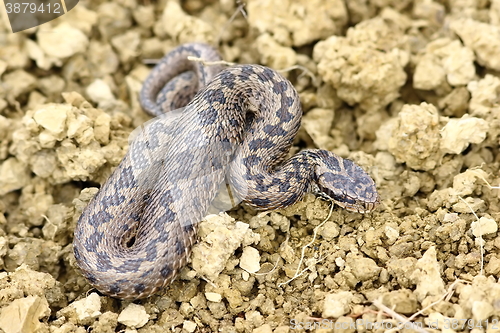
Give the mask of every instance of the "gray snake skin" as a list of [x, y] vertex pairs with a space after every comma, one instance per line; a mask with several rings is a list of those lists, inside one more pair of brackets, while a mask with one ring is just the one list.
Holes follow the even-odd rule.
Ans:
[[359, 166], [326, 150], [304, 150], [285, 161], [287, 154], [299, 128], [302, 114], [298, 94], [290, 82], [272, 69], [257, 65], [239, 65], [224, 69], [218, 66], [207, 66], [185, 59], [189, 55], [210, 60], [219, 59], [216, 51], [204, 44], [185, 44], [170, 52], [153, 70], [145, 82], [140, 97], [144, 109], [157, 117], [135, 131], [126, 156], [82, 213], [74, 233], [74, 256], [82, 273], [94, 287], [103, 293], [120, 299], [136, 299], [150, 296], [171, 283], [190, 256], [192, 246], [196, 239], [198, 222], [211, 210], [222, 189], [227, 189], [233, 201], [222, 209], [227, 209], [241, 201], [258, 209], [267, 210], [290, 206], [298, 201], [309, 191], [315, 191], [348, 210], [364, 213], [372, 211], [380, 200], [373, 181]]

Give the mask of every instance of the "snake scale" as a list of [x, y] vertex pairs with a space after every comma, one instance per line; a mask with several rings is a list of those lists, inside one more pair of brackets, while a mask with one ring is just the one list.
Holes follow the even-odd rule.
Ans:
[[194, 43], [182, 45], [168, 54], [158, 63], [144, 83], [140, 96], [142, 107], [157, 118], [136, 130], [125, 157], [81, 214], [74, 233], [74, 256], [82, 273], [93, 286], [103, 293], [120, 299], [136, 299], [150, 296], [171, 283], [188, 259], [196, 238], [198, 222], [205, 216], [222, 188], [228, 188], [235, 204], [241, 201], [258, 209], [267, 210], [289, 206], [301, 199], [309, 191], [317, 192], [349, 210], [363, 213], [372, 211], [380, 200], [373, 181], [359, 166], [328, 151], [315, 149], [301, 151], [289, 159], [285, 159], [300, 125], [302, 113], [298, 94], [290, 82], [272, 69], [258, 65], [239, 65], [223, 69], [218, 66], [204, 66], [200, 63], [186, 60], [188, 55], [210, 60], [219, 60], [217, 52], [208, 45]]

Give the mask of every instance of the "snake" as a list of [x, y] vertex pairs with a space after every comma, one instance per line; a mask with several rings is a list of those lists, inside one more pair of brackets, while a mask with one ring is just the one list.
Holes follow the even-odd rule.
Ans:
[[[123, 159], [84, 209], [75, 226], [73, 246], [77, 267], [90, 284], [102, 293], [120, 299], [139, 299], [153, 295], [170, 285], [188, 261], [197, 236], [198, 225], [211, 209], [228, 209], [241, 202], [259, 210], [270, 210], [287, 207], [301, 200], [307, 192], [313, 192], [350, 211], [364, 213], [372, 212], [381, 201], [374, 182], [360, 166], [329, 151], [318, 149], [305, 149], [288, 158], [288, 154], [301, 123], [302, 111], [298, 93], [291, 83], [277, 71], [261, 65], [245, 64], [228, 67], [187, 60], [189, 56], [214, 62], [221, 59], [215, 49], [203, 43], [182, 44], [170, 52], [157, 64], [146, 79], [139, 95], [143, 110], [156, 117], [134, 131], [129, 142], [129, 148]], [[231, 200], [222, 200], [220, 205], [215, 203], [224, 191]]]

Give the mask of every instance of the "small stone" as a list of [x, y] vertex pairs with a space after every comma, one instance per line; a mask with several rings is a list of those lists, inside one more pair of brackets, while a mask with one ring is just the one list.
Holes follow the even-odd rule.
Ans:
[[131, 303], [119, 314], [118, 318], [118, 322], [131, 328], [139, 328], [144, 326], [149, 320], [149, 316], [145, 310], [144, 306], [132, 303]]
[[500, 87], [500, 78], [496, 76], [490, 74], [486, 74], [484, 78], [480, 80], [476, 81], [472, 81], [467, 84], [467, 90], [471, 93], [471, 98], [470, 102], [468, 106], [470, 114], [477, 117], [485, 118], [491, 114], [493, 108], [497, 105], [496, 101]]
[[259, 327], [263, 325], [264, 325], [264, 318], [260, 312], [255, 310], [251, 311], [249, 311], [245, 313], [245, 319], [251, 324], [255, 327]]
[[474, 59], [474, 54], [471, 49], [465, 47], [457, 40], [453, 40], [446, 38], [441, 38], [433, 41], [426, 46], [425, 53], [417, 63], [413, 80], [413, 86], [418, 89], [429, 90], [438, 90], [443, 88], [447, 84], [454, 86], [465, 85], [475, 76]]
[[48, 70], [54, 65], [59, 66], [63, 65], [61, 59], [50, 56], [48, 56], [36, 42], [29, 39], [26, 42], [26, 47], [27, 53], [31, 59], [33, 59], [36, 63], [37, 67], [41, 69]]
[[105, 81], [100, 79], [97, 79], [87, 87], [86, 92], [92, 101], [99, 103], [111, 101], [116, 100], [109, 86]]
[[335, 263], [338, 267], [342, 269], [345, 265], [345, 260], [343, 258], [339, 257], [338, 257], [336, 258], [335, 259]]
[[96, 119], [94, 123], [94, 136], [96, 140], [100, 143], [104, 145], [108, 144], [110, 139], [110, 128], [111, 118], [108, 114], [104, 113], [101, 113]]
[[[90, 327], [92, 332], [98, 332], [102, 333], [111, 332], [115, 332], [116, 327], [118, 324], [117, 320], [118, 316], [118, 314], [110, 311], [108, 311], [103, 313], [103, 314], [99, 316], [99, 320], [94, 322]], [[56, 332], [52, 332], [50, 333], [54, 333]]]
[[422, 58], [417, 65], [413, 79], [413, 87], [416, 89], [426, 90], [430, 90], [438, 88], [444, 84], [445, 80], [446, 74], [441, 63], [437, 60], [435, 56], [430, 54], [422, 57]]
[[74, 302], [68, 307], [73, 307], [75, 311], [76, 315], [77, 322], [80, 324], [87, 325], [95, 320], [102, 313], [100, 312], [101, 306], [101, 301], [100, 296], [96, 293], [91, 293], [89, 296], [83, 299]]
[[316, 108], [311, 110], [310, 110], [303, 116], [302, 121], [303, 126], [306, 131], [312, 139], [317, 147], [321, 149], [325, 149], [329, 150], [335, 148], [336, 148], [336, 142], [331, 138], [330, 132], [335, 114], [333, 109], [328, 109]]
[[[280, 0], [257, 0], [248, 2], [248, 22], [251, 28], [257, 30], [260, 35], [268, 33], [281, 45], [292, 46], [300, 46], [309, 44], [316, 40], [320, 40], [332, 35], [340, 34], [348, 20], [348, 12], [344, 2], [337, 0], [326, 2], [319, 0], [308, 1]], [[290, 10], [279, 10], [285, 8]]]
[[[23, 291], [24, 295], [36, 295], [45, 298], [51, 307], [61, 308], [67, 305], [67, 296], [64, 294], [62, 284], [54, 278], [51, 274], [35, 271], [31, 269], [24, 263], [17, 267], [14, 272], [10, 273], [9, 276], [11, 283]], [[26, 247], [26, 250], [31, 254], [34, 248], [40, 248], [44, 247], [43, 243], [41, 242], [37, 244], [33, 242], [32, 248]], [[19, 243], [15, 246], [23, 244]]]
[[68, 127], [67, 134], [68, 138], [75, 138], [76, 142], [83, 146], [88, 145], [94, 138], [92, 124], [92, 122], [90, 118], [82, 114], [71, 114], [68, 118]]
[[496, 257], [497, 256], [492, 256], [489, 261], [486, 265], [485, 268], [485, 272], [489, 275], [498, 276], [500, 273], [500, 258]]
[[41, 329], [42, 324], [39, 320], [50, 315], [50, 309], [46, 300], [38, 296], [27, 296], [27, 297], [15, 300], [9, 305], [1, 310], [0, 317], [0, 328], [6, 333], [29, 333], [36, 332]]
[[440, 148], [444, 153], [459, 154], [465, 150], [470, 144], [479, 144], [485, 140], [489, 129], [489, 123], [483, 119], [472, 117], [465, 115], [459, 119], [451, 119], [440, 131], [442, 139], [440, 143]]
[[384, 233], [387, 238], [387, 242], [391, 245], [398, 239], [400, 234], [398, 230], [390, 226], [386, 226], [384, 232]]
[[121, 33], [124, 33], [131, 27], [132, 23], [130, 12], [128, 9], [117, 3], [111, 2], [104, 2], [99, 5], [97, 12], [98, 16], [98, 28], [104, 40], [108, 40], [112, 38], [112, 37]]
[[285, 326], [279, 326], [275, 328], [274, 333], [289, 333], [290, 331], [290, 326], [289, 326], [283, 325]]
[[3, 75], [2, 86], [6, 88], [10, 95], [15, 98], [22, 94], [26, 93], [30, 91], [36, 87], [37, 83], [35, 76], [32, 75], [21, 69], [19, 69]]
[[450, 28], [460, 37], [461, 41], [475, 53], [477, 62], [481, 65], [496, 71], [500, 70], [500, 61], [498, 55], [500, 51], [500, 27], [494, 25], [481, 22], [468, 18], [461, 18], [453, 20], [449, 23]]
[[358, 104], [361, 109], [368, 111], [373, 111], [381, 109], [399, 97], [401, 87], [405, 84], [407, 76], [404, 70], [403, 51], [396, 49], [383, 51], [367, 44], [356, 44], [344, 37], [333, 36], [314, 45], [313, 58], [317, 63], [317, 72], [324, 82], [329, 84], [336, 89], [337, 96], [350, 105]]
[[248, 246], [243, 249], [243, 252], [240, 259], [240, 264], [239, 264], [241, 268], [250, 273], [254, 273], [260, 270], [260, 255], [258, 250], [252, 247]]
[[[354, 321], [355, 319], [351, 317], [345, 316], [339, 317], [336, 322], [334, 328], [335, 326], [334, 332], [350, 333], [354, 333], [358, 330], [356, 330], [356, 326]], [[340, 327], [340, 329], [336, 329], [336, 327]]]
[[340, 228], [338, 224], [334, 222], [330, 221], [328, 221], [320, 228], [319, 233], [325, 240], [330, 241], [339, 236], [340, 232]]
[[381, 270], [381, 268], [377, 266], [376, 262], [372, 259], [368, 258], [351, 258], [349, 255], [347, 258], [347, 264], [351, 269], [354, 276], [362, 282], [371, 280], [377, 278]]
[[191, 321], [184, 321], [183, 325], [183, 329], [189, 332], [194, 332], [196, 330], [197, 326], [195, 322]]
[[247, 238], [253, 242], [257, 242], [260, 238], [251, 236], [254, 234], [246, 223], [234, 223], [234, 219], [223, 213], [219, 215], [210, 215], [206, 217], [206, 220], [201, 222], [199, 234], [201, 241], [193, 247], [192, 264], [193, 269], [200, 275], [205, 277], [211, 280], [215, 280], [225, 267], [227, 262], [234, 252]]
[[128, 63], [136, 58], [140, 53], [139, 49], [141, 42], [141, 37], [138, 31], [133, 30], [129, 30], [123, 34], [116, 36], [111, 39], [111, 43], [118, 52], [120, 59], [122, 63]]
[[33, 114], [33, 118], [37, 124], [41, 126], [47, 130], [52, 134], [57, 135], [61, 134], [64, 130], [66, 125], [67, 113], [72, 106], [67, 105], [49, 104], [44, 107], [39, 109]]
[[269, 67], [277, 69], [285, 69], [291, 67], [297, 63], [297, 59], [295, 51], [290, 47], [285, 47], [276, 42], [269, 34], [262, 34], [257, 38], [255, 43], [257, 50], [260, 55], [260, 63]]
[[421, 302], [428, 296], [439, 296], [445, 293], [445, 287], [444, 282], [440, 274], [440, 266], [437, 260], [435, 247], [431, 246], [417, 262], [415, 271], [411, 274], [411, 278], [416, 285], [415, 294], [419, 302]]
[[155, 19], [154, 7], [152, 6], [138, 6], [137, 9], [132, 12], [134, 19], [139, 25], [140, 26], [144, 28], [150, 28], [154, 25]]
[[495, 220], [486, 217], [482, 217], [478, 220], [480, 221], [475, 221], [471, 223], [471, 227], [473, 235], [476, 237], [480, 237], [484, 235], [495, 233], [496, 233], [498, 229], [498, 225]]
[[54, 28], [41, 26], [37, 34], [37, 39], [40, 46], [47, 55], [58, 58], [66, 58], [86, 50], [89, 42], [87, 37], [79, 30], [71, 26], [69, 23], [63, 22]]
[[210, 44], [215, 40], [216, 33], [213, 26], [204, 20], [197, 17], [186, 14], [183, 10], [180, 4], [174, 1], [168, 1], [165, 5], [161, 20], [157, 21], [154, 30], [157, 36], [161, 36], [167, 34], [180, 43], [180, 44], [195, 40], [202, 40]]
[[[440, 313], [436, 312], [433, 312], [429, 314], [427, 318], [424, 318], [424, 321], [427, 326], [433, 325], [434, 328], [439, 329], [443, 329], [451, 320], [452, 319], [444, 316]], [[450, 332], [451, 333], [450, 331], [446, 331], [446, 332]]]
[[488, 302], [484, 301], [474, 301], [472, 304], [472, 311], [473, 319], [478, 321], [480, 322], [485, 320], [489, 318], [495, 311], [495, 310], [492, 305]]
[[218, 303], [219, 302], [222, 300], [222, 295], [218, 293], [211, 292], [207, 292], [206, 291], [205, 296], [209, 301]]
[[27, 185], [31, 179], [30, 176], [29, 170], [26, 165], [14, 157], [13, 157], [6, 160], [0, 164], [0, 195], [3, 195], [11, 191], [17, 190]]
[[353, 293], [346, 291], [335, 293], [326, 295], [323, 305], [323, 309], [322, 316], [324, 318], [339, 318], [345, 314], [349, 313], [351, 300], [353, 299]]
[[383, 304], [387, 306], [392, 309], [398, 313], [407, 314], [411, 314], [415, 313], [418, 309], [418, 302], [415, 295], [411, 291], [407, 289], [398, 290], [389, 292], [385, 294], [383, 294], [382, 299]]
[[261, 326], [252, 330], [252, 333], [272, 333], [273, 331], [270, 325], [269, 324], [265, 324]]
[[435, 168], [442, 155], [439, 149], [440, 141], [440, 133], [441, 127], [438, 120], [439, 118], [438, 112], [434, 105], [426, 103], [422, 103], [419, 105], [404, 105], [398, 114], [396, 126], [392, 128], [382, 128], [377, 131], [377, 136], [382, 135], [386, 135], [389, 129], [393, 132], [389, 135], [388, 146], [388, 150], [396, 159], [400, 163], [406, 163], [407, 166], [415, 170], [431, 170]]
[[39, 134], [38, 139], [40, 143], [41, 148], [54, 148], [57, 141], [58, 141], [57, 137], [53, 135], [50, 131], [46, 130], [44, 130]]

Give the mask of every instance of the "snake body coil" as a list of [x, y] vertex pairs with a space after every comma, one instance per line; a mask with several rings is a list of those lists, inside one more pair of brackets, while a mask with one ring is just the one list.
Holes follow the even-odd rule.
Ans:
[[374, 182], [360, 167], [325, 150], [305, 150], [284, 161], [292, 142], [299, 128], [302, 114], [298, 94], [289, 81], [272, 69], [256, 65], [241, 65], [223, 69], [186, 61], [186, 55], [201, 56], [207, 49], [212, 58], [215, 51], [202, 44], [188, 44], [178, 48], [164, 58], [145, 82], [141, 95], [142, 105], [152, 114], [182, 106], [189, 102], [182, 111], [174, 111], [159, 117], [139, 130], [123, 160], [82, 213], [75, 230], [74, 255], [83, 274], [99, 291], [114, 297], [131, 299], [147, 297], [169, 284], [187, 261], [196, 238], [197, 225], [207, 212], [217, 195], [221, 186], [227, 183], [234, 198], [260, 209], [272, 209], [289, 206], [301, 199], [308, 190], [318, 190], [341, 206], [353, 211], [366, 212], [373, 210], [379, 201]]

